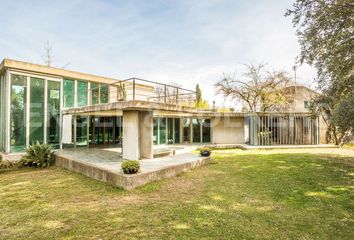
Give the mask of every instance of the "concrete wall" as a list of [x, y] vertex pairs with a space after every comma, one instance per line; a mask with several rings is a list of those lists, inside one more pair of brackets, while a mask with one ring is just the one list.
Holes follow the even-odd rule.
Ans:
[[319, 117], [319, 143], [322, 144], [327, 144], [326, 134], [327, 132], [327, 126], [325, 122], [322, 117]]
[[140, 111], [139, 114], [139, 130], [140, 136], [139, 140], [140, 148], [140, 158], [145, 158], [152, 159], [153, 157], [153, 112], [144, 111]]
[[212, 123], [212, 143], [215, 144], [241, 144], [245, 143], [244, 121], [244, 117], [222, 117], [218, 118], [213, 118], [211, 119]]
[[133, 160], [137, 160], [143, 158], [153, 158], [153, 113], [148, 111], [128, 110], [123, 112], [123, 158]]
[[139, 153], [139, 111], [123, 111], [123, 158], [133, 160], [138, 160], [140, 156]]

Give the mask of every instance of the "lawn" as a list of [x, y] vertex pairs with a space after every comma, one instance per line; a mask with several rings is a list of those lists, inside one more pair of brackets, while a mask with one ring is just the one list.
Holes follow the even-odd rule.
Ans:
[[261, 151], [221, 150], [213, 153], [214, 163], [183, 174], [178, 177], [150, 184], [130, 192], [121, 190], [78, 174], [55, 167], [44, 169], [26, 169], [0, 173], [0, 239], [132, 239], [137, 238], [162, 239], [354, 239], [354, 150], [346, 150], [346, 156], [323, 154], [321, 150], [314, 150], [312, 154], [299, 150], [293, 152], [272, 150]]

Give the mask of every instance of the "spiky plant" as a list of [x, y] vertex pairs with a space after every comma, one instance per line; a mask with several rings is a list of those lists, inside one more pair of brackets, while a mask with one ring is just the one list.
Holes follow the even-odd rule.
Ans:
[[36, 143], [29, 146], [26, 151], [26, 155], [22, 158], [23, 165], [28, 166], [41, 167], [45, 167], [49, 166], [54, 163], [55, 156], [50, 145], [46, 144], [42, 144], [37, 141]]

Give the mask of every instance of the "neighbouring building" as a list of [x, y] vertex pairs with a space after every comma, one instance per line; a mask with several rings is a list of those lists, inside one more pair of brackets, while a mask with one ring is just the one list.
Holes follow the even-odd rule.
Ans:
[[260, 113], [250, 114], [238, 112], [220, 113], [210, 110], [199, 110], [195, 108], [195, 92], [187, 89], [136, 78], [121, 80], [12, 60], [4, 59], [0, 65], [0, 152], [5, 159], [20, 155], [32, 143], [37, 141], [50, 144], [55, 148], [84, 147], [93, 147], [103, 145], [122, 145], [123, 158], [132, 159], [153, 158], [153, 150], [158, 147], [171, 144], [240, 144], [263, 145], [313, 144], [320, 144], [322, 133], [319, 118], [311, 116], [306, 109], [296, 107], [290, 111], [286, 111], [279, 113]]

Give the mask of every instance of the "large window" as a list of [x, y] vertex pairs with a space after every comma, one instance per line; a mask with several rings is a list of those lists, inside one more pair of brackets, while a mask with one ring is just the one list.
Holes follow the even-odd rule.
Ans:
[[184, 120], [183, 118], [183, 143], [190, 143], [190, 136], [191, 132], [190, 134], [191, 129], [190, 126], [191, 122], [189, 118], [185, 118]]
[[53, 146], [53, 148], [57, 148], [59, 147], [59, 143], [60, 121], [60, 82], [50, 81], [48, 81], [47, 94], [47, 142]]
[[211, 123], [210, 119], [205, 119], [201, 120], [202, 122], [202, 142], [205, 143], [210, 143], [211, 141]]
[[174, 119], [172, 118], [168, 118], [167, 121], [167, 143], [169, 144], [173, 144], [174, 142]]
[[35, 78], [31, 78], [30, 81], [30, 120], [29, 124], [30, 128], [29, 143], [32, 144], [36, 142], [37, 141], [41, 143], [45, 142], [44, 141], [44, 113], [45, 115], [44, 108], [44, 97], [45, 93], [44, 88], [44, 81], [43, 79]]
[[87, 105], [88, 83], [86, 82], [78, 81], [77, 84], [77, 106], [80, 107], [87, 106]]
[[63, 84], [63, 95], [64, 107], [67, 108], [74, 107], [75, 85], [75, 81], [71, 80], [68, 80], [64, 79]]
[[27, 76], [15, 75], [11, 75], [11, 99], [10, 122], [10, 147], [11, 152], [17, 152], [25, 150], [26, 144], [26, 95], [27, 87], [26, 89], [27, 80]]
[[174, 137], [175, 135], [174, 142], [175, 144], [180, 143], [180, 120], [179, 118], [175, 118], [174, 121], [175, 122], [174, 127], [175, 131], [174, 132]]
[[91, 101], [92, 105], [98, 104], [99, 102], [99, 84], [97, 83], [91, 83]]
[[109, 98], [108, 89], [108, 85], [106, 84], [100, 84], [100, 101], [101, 105], [103, 103], [108, 103], [108, 96]]
[[201, 125], [200, 121], [202, 121], [198, 119], [194, 119], [192, 120], [193, 134], [193, 143], [200, 143], [201, 141]]
[[166, 144], [166, 138], [167, 136], [166, 131], [167, 133], [166, 128], [166, 118], [159, 118], [159, 144]]
[[88, 142], [87, 143], [88, 125], [88, 117], [78, 116], [76, 118], [76, 146], [79, 147], [83, 147], [87, 146]]

